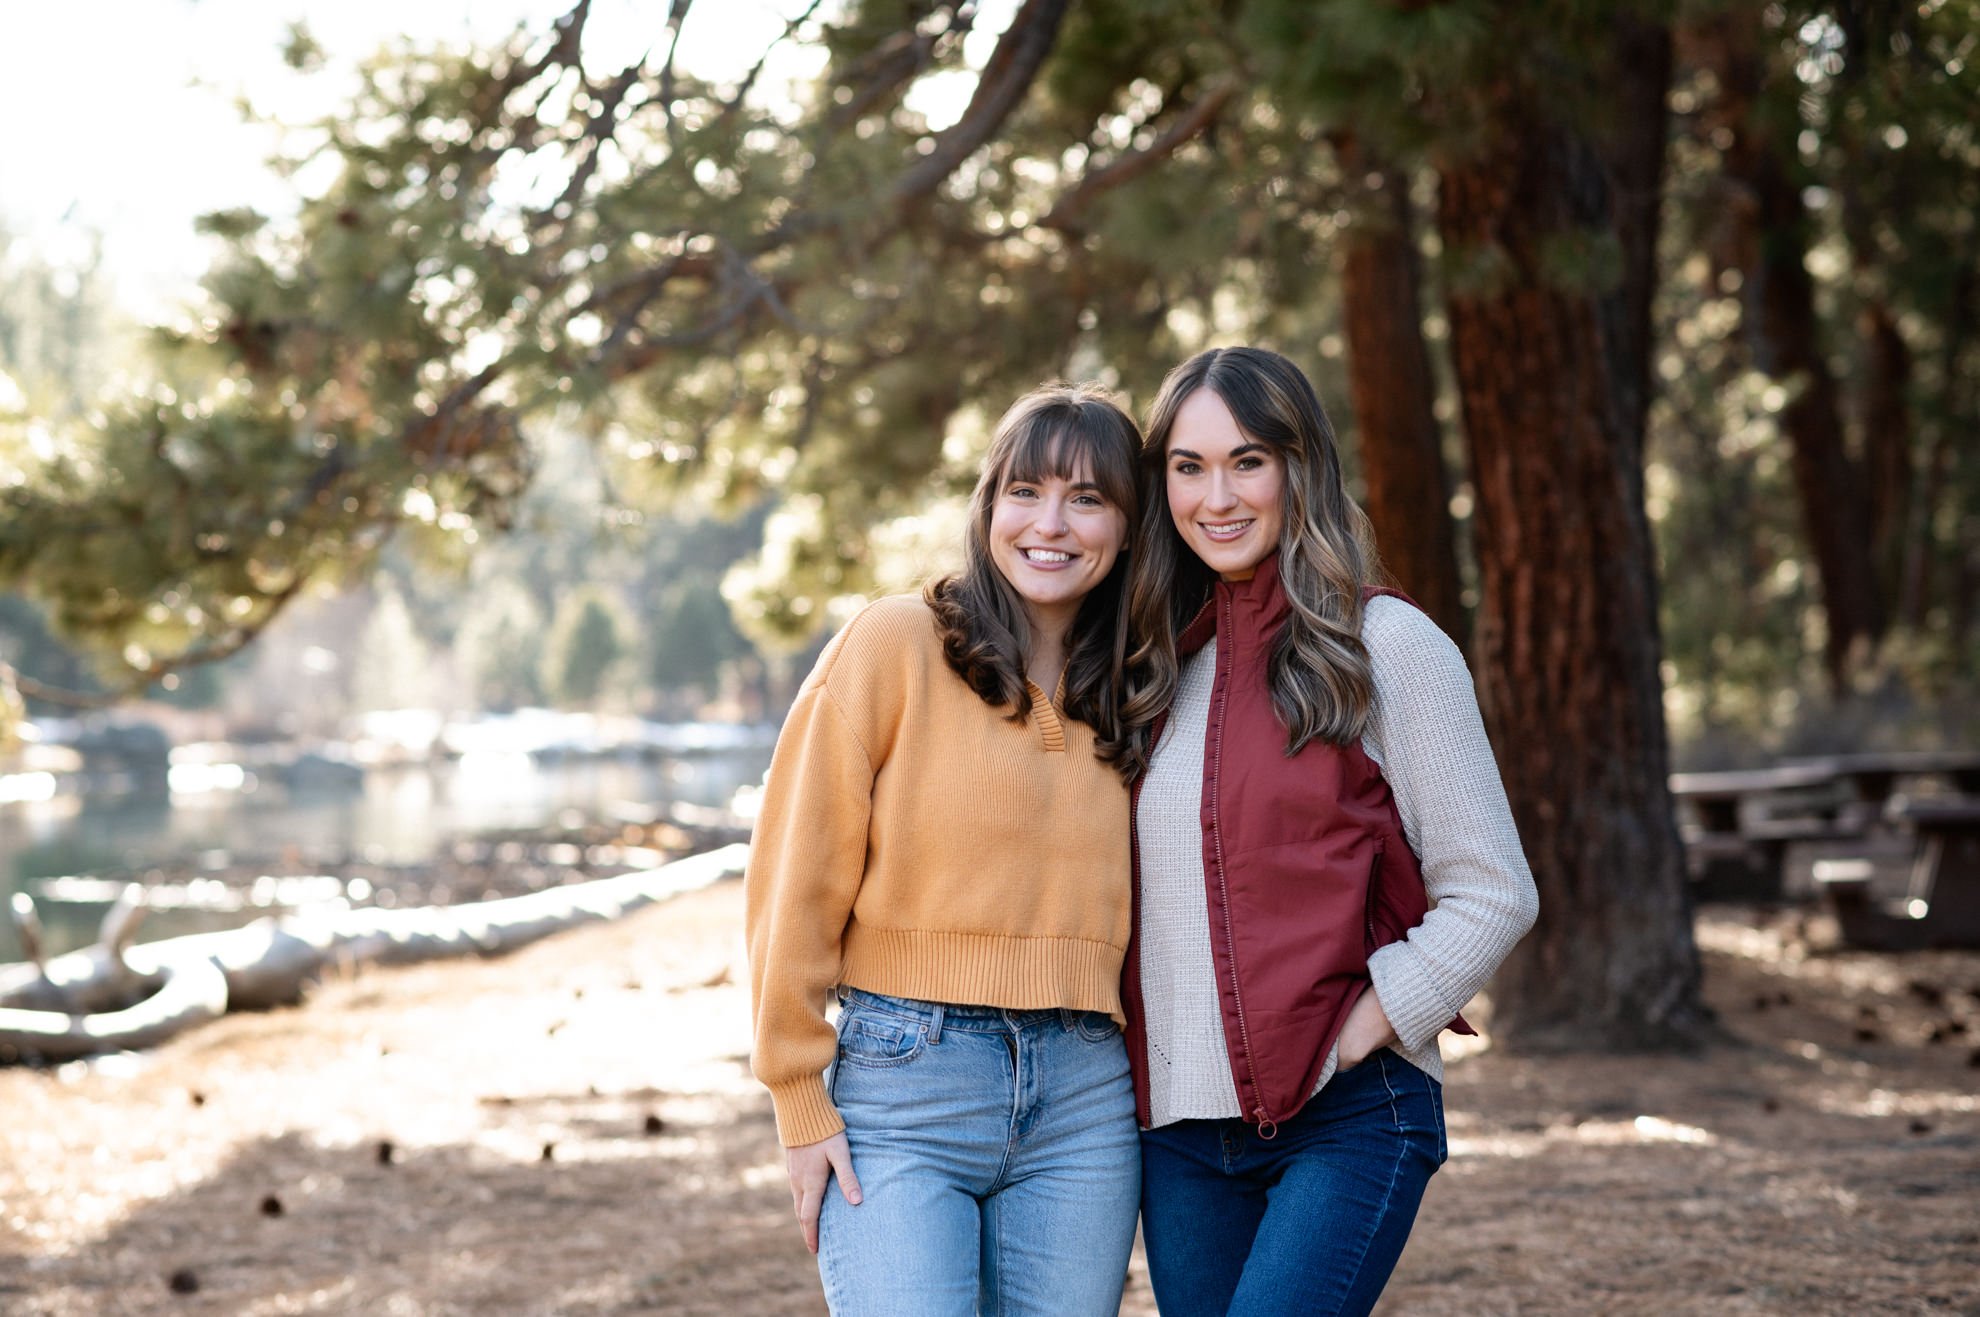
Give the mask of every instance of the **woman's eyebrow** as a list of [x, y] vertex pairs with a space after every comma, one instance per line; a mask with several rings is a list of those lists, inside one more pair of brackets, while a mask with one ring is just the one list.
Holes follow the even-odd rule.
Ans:
[[[1253, 441], [1242, 444], [1228, 452], [1227, 457], [1236, 457], [1252, 452], [1268, 452], [1267, 446], [1257, 441]], [[1169, 450], [1168, 457], [1172, 459], [1180, 457], [1198, 461], [1204, 460], [1199, 453], [1177, 447]]]

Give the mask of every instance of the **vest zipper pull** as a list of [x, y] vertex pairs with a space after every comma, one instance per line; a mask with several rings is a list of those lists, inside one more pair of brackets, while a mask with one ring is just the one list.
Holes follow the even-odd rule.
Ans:
[[1264, 1108], [1260, 1105], [1253, 1113], [1257, 1120], [1258, 1137], [1263, 1141], [1270, 1141], [1276, 1137], [1277, 1129], [1277, 1123], [1267, 1118]]

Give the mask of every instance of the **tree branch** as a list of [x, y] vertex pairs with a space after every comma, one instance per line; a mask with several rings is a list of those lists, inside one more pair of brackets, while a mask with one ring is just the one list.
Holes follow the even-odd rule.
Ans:
[[821, 124], [823, 137], [832, 137], [868, 114], [878, 103], [925, 69], [943, 40], [973, 27], [973, 11], [958, 11], [955, 23], [944, 33], [924, 33], [916, 29], [903, 30], [875, 47], [845, 70], [841, 87], [860, 83], [845, 104], [834, 106]]
[[670, 155], [677, 155], [681, 148], [678, 126], [673, 105], [676, 87], [676, 57], [685, 19], [694, 0], [670, 0], [666, 21], [668, 33], [668, 47], [660, 70], [657, 97], [660, 104]]
[[310, 577], [308, 571], [297, 571], [282, 589], [262, 597], [266, 611], [256, 620], [233, 628], [223, 637], [205, 645], [195, 646], [167, 658], [155, 659], [106, 692], [93, 693], [47, 684], [21, 673], [14, 665], [0, 661], [0, 691], [11, 689], [20, 696], [76, 710], [106, 709], [140, 694], [166, 676], [184, 669], [228, 659], [260, 635], [299, 593]]
[[628, 66], [600, 93], [597, 109], [587, 120], [583, 153], [565, 187], [557, 198], [534, 217], [532, 223], [539, 224], [556, 220], [559, 208], [575, 209], [575, 204], [600, 163], [604, 146], [614, 138], [619, 125], [619, 111], [624, 99], [643, 71], [642, 61]]
[[556, 21], [557, 38], [538, 60], [511, 68], [501, 81], [506, 91], [526, 85], [550, 67], [558, 65], [575, 66], [580, 61], [583, 32], [589, 17], [592, 0], [578, 0], [573, 8]]
[[723, 101], [723, 114], [732, 114], [739, 109], [759, 78], [771, 55], [778, 47], [791, 38], [814, 17], [823, 4], [823, 0], [812, 0], [802, 13], [786, 22], [784, 31], [770, 42], [762, 54], [738, 85], [732, 95]]
[[1136, 180], [1175, 153], [1183, 145], [1203, 132], [1221, 113], [1238, 90], [1235, 81], [1217, 82], [1146, 148], [1123, 152], [1098, 168], [1088, 172], [1038, 222], [1041, 226], [1072, 235], [1083, 232], [1084, 211], [1101, 195]]
[[934, 190], [993, 135], [1024, 96], [1053, 47], [1069, 0], [1026, 0], [987, 63], [963, 117], [936, 137], [934, 148], [896, 182], [888, 198], [897, 209], [910, 209]]
[[[78, 710], [90, 710], [110, 707], [129, 697], [128, 691], [93, 693], [48, 685], [21, 673], [11, 664], [0, 660], [0, 693], [10, 690], [23, 697]], [[0, 694], [0, 708], [10, 703]]]

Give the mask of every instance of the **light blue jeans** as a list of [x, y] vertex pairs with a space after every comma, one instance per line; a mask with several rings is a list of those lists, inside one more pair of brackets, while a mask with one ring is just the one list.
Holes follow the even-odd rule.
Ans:
[[828, 1303], [837, 1317], [937, 1317], [948, 1314], [1051, 1314], [1055, 1317], [1113, 1316], [1118, 1310], [1135, 1229], [1140, 1187], [1140, 1152], [1125, 1048], [1118, 1030], [1104, 1014], [1055, 1009], [1022, 1011], [928, 1003], [845, 989], [839, 1023], [840, 1047], [830, 1080], [832, 1097], [843, 1117], [864, 1202], [850, 1207], [835, 1184], [828, 1186], [821, 1215], [819, 1264]]

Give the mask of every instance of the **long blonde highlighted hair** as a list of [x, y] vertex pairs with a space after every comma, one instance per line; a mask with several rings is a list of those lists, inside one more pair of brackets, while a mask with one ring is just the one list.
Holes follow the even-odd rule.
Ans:
[[1268, 446], [1284, 463], [1278, 573], [1291, 610], [1272, 647], [1268, 674], [1274, 709], [1289, 734], [1285, 752], [1290, 756], [1314, 739], [1346, 745], [1363, 735], [1375, 695], [1370, 660], [1360, 637], [1363, 588], [1383, 578], [1368, 518], [1346, 492], [1334, 430], [1309, 379], [1291, 360], [1265, 349], [1239, 347], [1207, 350], [1170, 371], [1149, 413], [1142, 446], [1143, 518], [1129, 586], [1129, 614], [1137, 641], [1129, 659], [1129, 694], [1122, 708], [1133, 771], [1146, 769], [1155, 719], [1172, 703], [1179, 678], [1175, 638], [1210, 599], [1217, 576], [1182, 540], [1167, 501], [1167, 445], [1179, 409], [1196, 390], [1208, 388], [1223, 401], [1247, 438]]

